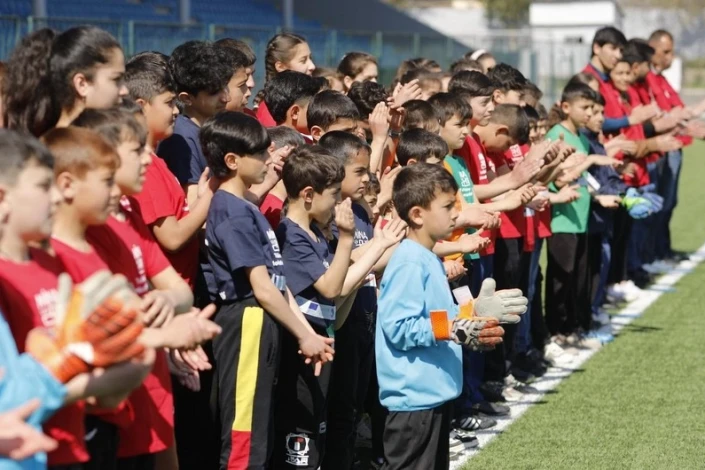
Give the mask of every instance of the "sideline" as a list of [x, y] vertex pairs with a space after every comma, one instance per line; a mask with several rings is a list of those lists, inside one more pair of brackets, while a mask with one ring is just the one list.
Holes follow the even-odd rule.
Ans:
[[[545, 375], [530, 385], [539, 390], [539, 394], [525, 395], [522, 401], [503, 403], [511, 408], [511, 416], [507, 419], [497, 419], [498, 423], [494, 428], [475, 432], [480, 444], [478, 448], [463, 453], [451, 460], [450, 470], [459, 470], [471, 459], [485, 448], [490, 441], [500, 434], [525, 413], [528, 408], [543, 398], [546, 393], [555, 388], [566, 378], [579, 368], [591, 357], [600, 351], [582, 350], [568, 366], [562, 367], [550, 367]], [[645, 311], [665, 293], [673, 292], [675, 284], [686, 275], [691, 273], [701, 263], [705, 260], [705, 243], [688, 259], [683, 261], [661, 276], [645, 290], [645, 294], [636, 300], [628, 304], [615, 315], [611, 316], [611, 322], [614, 333], [617, 333], [637, 318], [641, 317]]]

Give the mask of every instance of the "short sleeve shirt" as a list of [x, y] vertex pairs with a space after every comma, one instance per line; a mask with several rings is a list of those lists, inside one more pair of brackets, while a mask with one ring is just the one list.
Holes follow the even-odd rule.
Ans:
[[174, 127], [174, 134], [160, 143], [157, 149], [158, 156], [164, 159], [169, 169], [177, 178], [181, 185], [197, 184], [207, 165], [200, 143], [199, 136], [200, 129], [188, 116], [178, 115]]
[[[459, 195], [455, 197], [461, 197], [467, 203], [471, 204], [475, 202], [474, 191], [474, 185], [465, 160], [459, 156], [451, 155], [445, 156], [444, 165], [453, 176], [459, 188]], [[472, 234], [477, 231], [473, 228], [469, 227], [464, 229], [460, 229], [453, 232], [451, 239], [454, 240], [464, 233]], [[470, 253], [463, 256], [468, 260], [480, 258], [477, 253]], [[462, 204], [457, 204], [459, 208]]]
[[220, 302], [227, 303], [244, 300], [253, 297], [253, 291], [246, 274], [246, 269], [265, 265], [277, 288], [283, 291], [286, 285], [283, 268], [284, 263], [275, 233], [265, 218], [254, 204], [222, 190], [218, 190], [212, 199], [206, 225], [206, 245], [209, 262], [213, 272], [211, 282], [216, 285], [208, 285], [209, 292], [215, 292]]
[[334, 255], [328, 242], [325, 237], [315, 225], [310, 226], [317, 239], [312, 238], [308, 233], [292, 220], [286, 218], [281, 221], [276, 231], [277, 237], [281, 247], [284, 264], [284, 271], [288, 285], [300, 308], [311, 324], [323, 327], [331, 334], [335, 320], [335, 304], [333, 300], [324, 297], [315, 289], [314, 284], [325, 274], [333, 260]]

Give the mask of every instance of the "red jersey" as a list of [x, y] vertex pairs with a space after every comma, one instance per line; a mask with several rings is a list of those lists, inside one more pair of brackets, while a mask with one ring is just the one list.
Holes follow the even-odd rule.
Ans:
[[[157, 275], [169, 267], [168, 261], [129, 198], [123, 197], [121, 201], [121, 210], [126, 219], [124, 223], [111, 215], [105, 225], [90, 227], [86, 237], [115, 273], [124, 274], [140, 296], [149, 292], [149, 279]], [[168, 448], [173, 444], [173, 434], [174, 412], [170, 376], [164, 352], [158, 351], [153, 369], [141, 385], [129, 396], [129, 402], [138, 420], [134, 420], [126, 427], [120, 429], [120, 444], [118, 452], [119, 458], [159, 452]]]
[[[43, 250], [29, 248], [30, 260], [24, 263], [17, 263], [0, 258], [0, 305], [8, 323], [19, 352], [24, 352], [26, 338], [30, 330], [36, 327], [54, 328], [56, 324], [56, 311], [58, 276], [63, 270], [60, 261]], [[49, 454], [49, 465], [64, 465], [87, 462], [89, 455], [84, 444], [85, 429], [84, 424], [84, 406], [81, 401], [61, 408], [43, 426], [44, 432], [59, 443], [57, 449]]]
[[[685, 106], [678, 94], [665, 77], [661, 74], [657, 74], [650, 70], [645, 80], [649, 90], [652, 100], [656, 102], [660, 109], [667, 112], [677, 108], [681, 108]], [[685, 145], [683, 146], [692, 144], [693, 140], [692, 136], [682, 135], [677, 137]]]
[[265, 127], [269, 128], [277, 126], [277, 125], [270, 113], [266, 104], [264, 101], [261, 101], [258, 106], [255, 112], [255, 116], [258, 121]]
[[[523, 237], [526, 230], [525, 224], [524, 209], [521, 207], [515, 210], [501, 213], [501, 225], [499, 229], [499, 238], [509, 239]], [[520, 145], [514, 145], [503, 154], [491, 154], [490, 157], [493, 160], [496, 167], [507, 165], [511, 170], [518, 163], [523, 160], [525, 152], [528, 152], [528, 145], [518, 146]]]
[[[481, 142], [480, 137], [474, 133], [470, 136], [466, 137], [465, 143], [461, 149], [457, 150], [457, 154], [463, 158], [468, 166], [473, 184], [478, 185], [489, 184], [488, 174], [488, 169], [493, 172], [495, 171], [495, 166], [493, 161], [486, 157], [487, 152]], [[490, 240], [488, 247], [480, 252], [481, 257], [494, 254], [495, 250], [495, 242], [497, 234], [497, 230], [486, 230], [480, 235]]]
[[[164, 161], [156, 155], [152, 155], [152, 163], [147, 169], [143, 190], [132, 198], [134, 210], [138, 212], [143, 220], [148, 226], [152, 226], [162, 219], [173, 216], [179, 221], [189, 214], [189, 208], [187, 200], [178, 180], [170, 171]], [[193, 288], [198, 271], [199, 263], [199, 238], [197, 234], [177, 252], [164, 251], [164, 254], [170, 263], [184, 280]]]
[[270, 224], [272, 228], [276, 230], [280, 222], [282, 209], [283, 209], [284, 201], [280, 199], [276, 196], [268, 192], [260, 206], [260, 211], [265, 217]]
[[548, 238], [552, 236], [551, 226], [552, 212], [550, 205], [549, 205], [543, 211], [538, 213], [538, 217], [536, 217], [537, 229], [537, 237], [541, 239]]

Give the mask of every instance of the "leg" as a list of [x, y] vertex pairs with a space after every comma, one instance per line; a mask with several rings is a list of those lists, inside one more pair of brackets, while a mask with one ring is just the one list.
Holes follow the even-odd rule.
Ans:
[[449, 458], [449, 418], [448, 403], [434, 409], [409, 412], [390, 412], [385, 423], [384, 443], [385, 459], [384, 470], [432, 469], [439, 470], [447, 470]]
[[577, 326], [581, 328], [586, 332], [590, 331], [592, 323], [589, 270], [588, 268], [590, 256], [588, 245], [588, 234], [578, 234], [576, 237], [577, 241], [574, 273], [575, 285], [574, 295], [573, 296], [576, 314]]
[[577, 238], [575, 234], [567, 234], [559, 233], [553, 235], [548, 242], [548, 260], [546, 284], [546, 322], [551, 335], [562, 334], [571, 334], [576, 325], [575, 312], [569, 312], [571, 303], [570, 297], [573, 293], [575, 261]]

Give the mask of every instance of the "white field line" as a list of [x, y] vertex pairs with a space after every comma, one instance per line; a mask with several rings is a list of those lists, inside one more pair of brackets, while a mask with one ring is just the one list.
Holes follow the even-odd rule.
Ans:
[[[567, 366], [549, 368], [545, 375], [530, 385], [540, 391], [540, 394], [524, 395], [521, 401], [504, 403], [511, 407], [511, 416], [506, 419], [497, 419], [498, 423], [494, 428], [476, 432], [480, 445], [477, 449], [464, 452], [451, 460], [450, 470], [458, 470], [469, 460], [476, 455], [492, 440], [523, 415], [530, 406], [541, 400], [546, 393], [557, 387], [559, 383], [580, 367], [597, 351], [589, 350], [581, 350]], [[682, 278], [693, 271], [697, 265], [705, 260], [705, 243], [687, 260], [683, 261], [667, 273], [660, 276], [654, 284], [649, 287], [641, 297], [625, 306], [618, 314], [611, 317], [613, 331], [617, 333], [634, 320], [639, 317], [663, 294], [673, 291], [673, 286]]]

